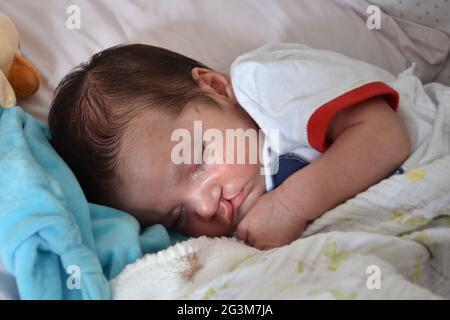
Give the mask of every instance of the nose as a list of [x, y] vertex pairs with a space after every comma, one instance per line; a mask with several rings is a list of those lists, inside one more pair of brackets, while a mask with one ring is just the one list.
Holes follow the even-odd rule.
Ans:
[[199, 188], [195, 193], [192, 198], [192, 210], [203, 220], [207, 221], [213, 218], [217, 211], [222, 192], [222, 188], [218, 185], [207, 185], [202, 188]]

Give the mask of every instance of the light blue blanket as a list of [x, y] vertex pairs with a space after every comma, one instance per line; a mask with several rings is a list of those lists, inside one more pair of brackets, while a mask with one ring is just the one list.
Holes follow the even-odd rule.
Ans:
[[9, 109], [0, 109], [0, 258], [8, 271], [16, 277], [19, 294], [22, 299], [110, 299], [108, 280], [117, 275], [125, 265], [134, 261], [145, 253], [155, 252], [168, 247], [177, 241], [184, 239], [181, 235], [170, 233], [160, 225], [151, 226], [141, 234], [136, 220], [126, 213], [110, 208], [88, 203], [74, 175], [49, 144], [50, 135], [48, 127], [25, 112], [19, 106]]

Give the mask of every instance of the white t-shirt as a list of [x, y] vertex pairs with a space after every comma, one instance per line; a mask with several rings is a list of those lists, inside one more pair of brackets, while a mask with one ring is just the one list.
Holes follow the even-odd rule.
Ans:
[[[442, 130], [432, 128], [442, 124], [443, 119], [436, 121], [437, 110], [442, 102], [435, 103], [436, 97], [442, 100], [449, 94], [449, 88], [435, 83], [430, 88], [434, 97], [428, 96], [418, 78], [413, 75], [413, 67], [405, 71], [397, 77], [375, 66], [329, 51], [312, 49], [304, 45], [288, 43], [289, 44], [270, 44], [238, 57], [232, 65], [230, 74], [234, 92], [238, 101], [264, 132], [266, 136], [264, 147], [266, 175], [266, 190], [270, 190], [275, 186], [271, 174], [279, 169], [274, 167], [274, 163], [267, 160], [267, 153], [281, 155], [294, 155], [309, 163], [318, 158], [327, 148], [326, 134], [328, 126], [337, 112], [374, 97], [383, 97], [393, 109], [398, 111], [405, 122], [411, 138], [414, 152], [402, 166], [406, 171], [449, 153], [450, 148], [439, 150], [439, 141], [429, 148], [429, 139], [433, 136], [442, 143]], [[268, 132], [274, 129], [279, 131], [279, 140], [275, 141]]]

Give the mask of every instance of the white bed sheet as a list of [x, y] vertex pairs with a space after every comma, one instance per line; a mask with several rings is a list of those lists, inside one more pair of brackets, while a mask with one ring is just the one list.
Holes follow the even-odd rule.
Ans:
[[[418, 74], [425, 82], [435, 79], [444, 65], [450, 49], [448, 38], [445, 33], [410, 23], [407, 28], [383, 13], [380, 30], [369, 30], [366, 26], [368, 2], [361, 0], [217, 0], [213, 1], [203, 0], [137, 0], [133, 1], [99, 0], [42, 0], [38, 1], [20, 0], [1, 0], [0, 9], [8, 14], [16, 23], [22, 38], [22, 51], [41, 71], [43, 78], [43, 86], [36, 96], [20, 103], [25, 110], [42, 119], [46, 119], [54, 89], [64, 75], [74, 66], [87, 59], [94, 53], [113, 45], [126, 42], [141, 42], [166, 47], [197, 59], [225, 73], [236, 56], [269, 42], [301, 42], [314, 47], [338, 51], [351, 57], [367, 61], [395, 73], [402, 71], [415, 61]], [[69, 16], [66, 11], [70, 5], [77, 5], [81, 10], [81, 30], [71, 30], [66, 27], [66, 21]]]

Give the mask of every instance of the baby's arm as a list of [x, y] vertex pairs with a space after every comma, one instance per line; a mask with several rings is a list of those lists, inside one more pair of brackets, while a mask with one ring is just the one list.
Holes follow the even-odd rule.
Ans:
[[396, 112], [381, 98], [375, 98], [339, 112], [328, 127], [327, 137], [331, 144], [322, 156], [308, 166], [289, 177], [279, 188], [281, 189], [279, 194], [290, 208], [307, 220], [314, 220], [325, 212], [385, 178], [402, 164], [410, 152], [410, 140], [405, 126]]
[[396, 112], [381, 98], [375, 98], [339, 112], [335, 117], [328, 128], [327, 136], [330, 146], [318, 159], [290, 176], [276, 189], [263, 195], [238, 226], [236, 236], [254, 246], [261, 249], [267, 249], [288, 244], [295, 239], [303, 232], [307, 222], [315, 219], [327, 211], [388, 176], [392, 172], [400, 166], [408, 156], [410, 151], [410, 139], [404, 124]]

